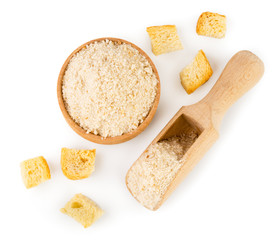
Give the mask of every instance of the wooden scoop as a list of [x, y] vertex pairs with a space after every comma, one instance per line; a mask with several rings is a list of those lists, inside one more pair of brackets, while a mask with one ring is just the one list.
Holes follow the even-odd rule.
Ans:
[[[158, 209], [178, 185], [182, 181], [218, 138], [218, 130], [222, 119], [225, 113], [231, 105], [258, 82], [262, 76], [264, 71], [264, 66], [262, 61], [255, 55], [248, 51], [240, 51], [233, 56], [227, 64], [219, 78], [211, 90], [202, 100], [195, 104], [188, 106], [183, 106], [175, 115], [153, 141], [151, 144], [155, 144], [159, 141], [184, 133], [187, 134], [188, 130], [194, 129], [198, 133], [198, 137], [184, 155], [184, 163], [179, 170], [156, 206], [152, 210]], [[128, 172], [126, 179], [126, 184], [130, 192], [131, 192], [128, 186], [127, 177], [133, 165]]]

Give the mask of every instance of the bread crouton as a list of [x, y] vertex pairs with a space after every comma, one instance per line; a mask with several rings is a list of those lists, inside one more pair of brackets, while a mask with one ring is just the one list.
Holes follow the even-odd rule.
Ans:
[[176, 26], [174, 25], [164, 25], [162, 26], [157, 26], [147, 27], [147, 31], [151, 40], [152, 50], [152, 51], [156, 56], [162, 54], [178, 50], [183, 49], [183, 47], [178, 36]]
[[104, 214], [103, 210], [96, 205], [96, 203], [87, 197], [81, 194], [76, 194], [70, 201], [66, 203], [65, 207], [60, 210], [63, 213], [73, 218], [78, 222], [80, 223], [86, 228], [90, 226], [98, 219]]
[[96, 151], [95, 149], [91, 150], [78, 150], [74, 149], [62, 148], [61, 151], [61, 167], [63, 172], [66, 177], [72, 180], [76, 180], [83, 179], [89, 177], [94, 170], [95, 170], [95, 157]]
[[34, 187], [51, 178], [49, 167], [44, 157], [40, 156], [35, 158], [34, 158], [23, 161], [20, 165], [21, 169], [21, 173], [24, 184], [25, 185], [27, 189]]
[[180, 72], [180, 75], [181, 83], [184, 88], [188, 94], [190, 94], [203, 84], [210, 78], [213, 73], [212, 69], [203, 51], [201, 50], [200, 50], [193, 61]]
[[206, 36], [211, 37], [217, 38], [221, 38], [225, 37], [226, 31], [226, 16], [218, 14], [218, 13], [205, 12], [200, 15], [200, 16], [197, 23], [196, 30], [197, 34]]

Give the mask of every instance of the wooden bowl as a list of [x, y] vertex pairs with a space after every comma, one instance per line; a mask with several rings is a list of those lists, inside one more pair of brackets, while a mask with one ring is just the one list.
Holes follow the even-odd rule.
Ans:
[[[154, 64], [147, 54], [141, 49], [137, 46], [125, 40], [120, 39], [116, 38], [111, 38], [99, 38], [88, 42], [82, 45], [72, 52], [63, 65], [60, 71], [58, 79], [57, 88], [57, 92], [58, 102], [63, 115], [65, 119], [72, 129], [78, 134], [82, 137], [90, 141], [101, 144], [116, 144], [124, 142], [129, 140], [135, 137], [139, 134], [146, 128], [153, 118], [157, 109], [159, 101], [160, 95], [160, 81], [159, 77], [158, 72]], [[149, 113], [144, 120], [138, 127], [138, 128], [128, 133], [119, 136], [111, 137], [107, 137], [105, 138], [99, 135], [96, 135], [92, 133], [88, 133], [73, 120], [67, 111], [64, 102], [62, 94], [62, 86], [64, 74], [69, 62], [74, 55], [87, 45], [97, 41], [101, 41], [107, 39], [112, 41], [124, 43], [129, 44], [134, 48], [138, 50], [148, 61], [150, 63], [153, 70], [158, 80], [156, 97], [152, 106]]]

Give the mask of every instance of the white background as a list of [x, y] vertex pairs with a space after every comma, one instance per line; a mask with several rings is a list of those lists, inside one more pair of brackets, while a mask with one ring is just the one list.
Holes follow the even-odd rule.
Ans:
[[[276, 1], [150, 1], [56, 1], [0, 1], [0, 20], [1, 28], [0, 47], [1, 85], [0, 90], [1, 118], [1, 171], [0, 178], [1, 190], [0, 205], [1, 222], [0, 239], [6, 239], [194, 239], [272, 239], [279, 239], [279, 149], [278, 142], [279, 130], [278, 105], [279, 101], [278, 56], [278, 23]], [[158, 69], [162, 86], [160, 103], [154, 119], [145, 131], [134, 139], [122, 144], [108, 146], [95, 144], [81, 138], [66, 123], [59, 109], [56, 94], [57, 77], [64, 61], [73, 50], [85, 42], [100, 37], [119, 37], [135, 43], [151, 57]], [[203, 98], [213, 86], [225, 65], [232, 55], [243, 49], [251, 50], [265, 62], [265, 73], [261, 81], [229, 110], [223, 120], [218, 141], [159, 210], [155, 212], [147, 210], [134, 200], [126, 188], [124, 179], [128, 169], [181, 106], [192, 104]], [[96, 170], [88, 179], [77, 181], [67, 180], [60, 168], [60, 151], [62, 147], [77, 148], [97, 148]], [[82, 193], [93, 199], [104, 209], [105, 213], [92, 227], [85, 229], [69, 217], [60, 213], [59, 209], [76, 193]], [[214, 73], [210, 80], [191, 95], [187, 95], [180, 83], [179, 73], [194, 57], [199, 49], [203, 49], [212, 66]], [[158, 56], [152, 54], [146, 26], [176, 24], [184, 50]], [[52, 179], [28, 191], [22, 183], [19, 165], [21, 161], [42, 155], [46, 158], [50, 166]], [[222, 40], [198, 36], [195, 31], [197, 18], [205, 10], [227, 15], [227, 35]]]

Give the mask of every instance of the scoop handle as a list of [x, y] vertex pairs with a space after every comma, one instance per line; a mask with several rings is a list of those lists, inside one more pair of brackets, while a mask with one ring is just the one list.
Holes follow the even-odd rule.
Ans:
[[262, 61], [254, 54], [247, 50], [243, 50], [235, 54], [228, 62], [219, 78], [211, 90], [201, 102], [206, 103], [210, 106], [212, 113], [212, 117], [214, 121], [217, 128], [218, 128], [225, 113], [231, 105], [243, 95], [250, 89], [259, 81], [262, 76], [264, 72], [264, 65]]

